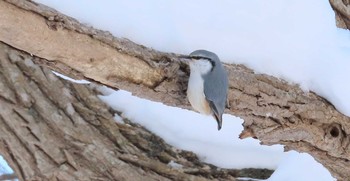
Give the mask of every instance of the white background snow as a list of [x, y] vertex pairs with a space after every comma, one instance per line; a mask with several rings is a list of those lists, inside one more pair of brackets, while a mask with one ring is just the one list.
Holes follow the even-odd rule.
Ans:
[[[106, 30], [119, 37], [124, 37], [141, 44], [163, 51], [187, 54], [197, 49], [206, 49], [217, 53], [225, 63], [242, 63], [260, 73], [270, 74], [300, 85], [305, 91], [311, 90], [326, 98], [335, 105], [337, 109], [346, 115], [350, 117], [350, 86], [349, 82], [350, 72], [350, 32], [335, 28], [334, 13], [327, 0], [223, 0], [219, 1], [209, 0], [170, 0], [166, 1], [156, 0], [139, 1], [131, 0], [102, 0], [98, 1], [70, 0], [35, 0], [60, 11], [96, 28]], [[224, 115], [223, 129], [219, 133], [216, 129], [215, 121], [208, 117], [202, 116], [190, 111], [165, 106], [161, 104], [137, 98], [124, 91], [115, 92], [107, 91], [109, 95], [100, 98], [110, 103], [112, 107], [124, 112], [124, 116], [143, 125], [163, 138], [169, 143], [177, 147], [194, 151], [200, 156], [202, 160], [222, 167], [231, 168], [251, 167], [278, 168], [269, 180], [277, 181], [284, 180], [315, 180], [328, 181], [333, 180], [328, 171], [306, 154], [300, 154], [295, 152], [283, 153], [280, 146], [269, 147], [261, 146], [254, 140], [237, 140], [238, 135], [241, 130], [241, 120], [229, 115]]]

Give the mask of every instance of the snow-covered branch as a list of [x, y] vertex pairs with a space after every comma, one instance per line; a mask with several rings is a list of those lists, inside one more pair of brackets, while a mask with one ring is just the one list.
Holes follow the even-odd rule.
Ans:
[[[160, 52], [134, 43], [128, 40], [114, 37], [110, 34], [87, 26], [50, 8], [27, 1], [6, 0], [0, 2], [1, 19], [0, 24], [0, 41], [33, 55], [35, 63], [47, 66], [54, 70], [78, 79], [82, 78], [118, 89], [128, 90], [135, 95], [172, 106], [190, 109], [185, 93], [188, 76], [188, 67], [181, 63], [175, 54]], [[284, 144], [286, 148], [308, 153], [330, 170], [333, 176], [339, 179], [350, 178], [350, 171], [345, 168], [350, 168], [349, 136], [350, 130], [350, 118], [340, 113], [328, 101], [312, 92], [305, 92], [296, 85], [292, 85], [280, 79], [264, 74], [256, 74], [251, 70], [241, 65], [224, 65], [228, 71], [230, 84], [229, 89], [229, 98], [230, 108], [225, 112], [244, 118], [244, 130], [240, 137], [254, 137], [258, 139], [264, 144]]]

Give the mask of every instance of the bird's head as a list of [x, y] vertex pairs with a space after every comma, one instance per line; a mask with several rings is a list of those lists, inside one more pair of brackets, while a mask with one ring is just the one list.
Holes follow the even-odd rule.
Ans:
[[210, 70], [211, 72], [215, 67], [217, 65], [220, 63], [219, 57], [214, 53], [206, 50], [195, 50], [197, 51], [193, 51], [190, 55], [183, 55], [179, 57], [182, 59], [183, 59], [187, 60], [190, 66], [191, 70], [191, 71], [195, 69], [200, 71], [202, 75], [203, 74], [207, 74]]
[[197, 51], [193, 51], [189, 56], [190, 57], [193, 59], [204, 59], [214, 63], [215, 65], [215, 62], [219, 61], [219, 57], [214, 53], [206, 50], [195, 50]]

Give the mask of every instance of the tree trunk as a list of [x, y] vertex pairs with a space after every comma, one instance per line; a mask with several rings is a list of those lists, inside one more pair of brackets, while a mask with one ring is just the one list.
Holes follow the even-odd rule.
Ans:
[[[176, 55], [157, 51], [134, 43], [128, 40], [114, 37], [108, 33], [100, 31], [84, 25], [47, 7], [28, 1], [5, 0], [0, 2], [0, 40], [5, 43], [15, 48], [32, 54], [34, 63], [46, 66], [52, 69], [75, 78], [83, 78], [115, 88], [125, 89], [138, 96], [170, 105], [190, 109], [185, 93], [188, 76], [188, 67], [180, 62]], [[225, 65], [228, 71], [230, 84], [229, 91], [229, 102], [231, 106], [226, 112], [240, 117], [244, 119], [244, 129], [241, 138], [254, 137], [258, 139], [265, 145], [284, 144], [286, 148], [308, 153], [330, 170], [333, 176], [340, 180], [350, 179], [350, 155], [349, 148], [350, 118], [340, 113], [326, 100], [312, 92], [307, 93], [302, 91], [297, 85], [292, 85], [282, 80], [263, 74], [256, 74], [251, 70], [241, 65]], [[117, 143], [124, 143], [119, 131], [103, 132], [109, 140], [111, 134]], [[21, 102], [28, 104], [33, 103], [20, 93], [14, 100], [27, 100]], [[61, 114], [70, 114], [64, 103], [61, 109]], [[67, 141], [62, 145], [76, 145]], [[70, 135], [80, 130], [69, 130]], [[73, 154], [69, 152], [67, 157], [71, 158]], [[76, 106], [72, 103], [73, 110], [77, 110]], [[101, 144], [101, 148], [111, 148]], [[90, 138], [99, 139], [98, 135]], [[59, 138], [52, 136], [52, 141]], [[71, 120], [74, 126], [76, 121]], [[73, 94], [79, 96], [78, 92]], [[37, 115], [45, 113], [34, 113]], [[56, 99], [57, 103], [62, 102]]]
[[[73, 84], [59, 78], [46, 68], [41, 68], [33, 63], [31, 56], [0, 43], [0, 152], [15, 171], [20, 180], [205, 180], [210, 179], [233, 180], [237, 177], [246, 177], [256, 172], [255, 176], [266, 179], [272, 171], [261, 169], [250, 169], [238, 170], [218, 169], [214, 166], [200, 162], [193, 153], [175, 149], [166, 144], [163, 140], [137, 125], [119, 124], [115, 122], [113, 118], [114, 112], [98, 99], [94, 90], [85, 85]], [[183, 165], [183, 168], [172, 168], [166, 164], [173, 162]]]

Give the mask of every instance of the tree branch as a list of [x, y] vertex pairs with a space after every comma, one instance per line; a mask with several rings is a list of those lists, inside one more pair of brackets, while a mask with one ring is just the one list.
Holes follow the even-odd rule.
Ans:
[[[241, 170], [229, 169], [219, 169], [212, 165], [200, 162], [196, 155], [190, 152], [177, 149], [168, 145], [160, 138], [141, 127], [123, 119], [126, 124], [117, 124], [113, 118], [114, 114], [119, 114], [107, 107], [96, 95], [96, 91], [87, 85], [75, 84], [57, 77], [49, 70], [34, 64], [31, 56], [0, 43], [0, 152], [4, 157], [17, 175], [19, 180], [166, 180], [206, 180], [210, 179], [227, 180], [235, 180], [235, 178], [248, 176], [245, 169]], [[250, 169], [256, 178], [267, 178], [273, 171], [264, 169]], [[182, 166], [178, 168], [174, 168], [169, 165], [172, 161]]]
[[332, 7], [335, 12], [336, 18], [336, 23], [337, 27], [345, 29], [350, 29], [350, 1], [348, 0], [329, 0], [330, 3]]
[[[54, 70], [76, 78], [83, 78], [115, 88], [127, 90], [138, 96], [169, 105], [190, 109], [185, 93], [188, 77], [188, 68], [178, 60], [175, 54], [163, 53], [134, 43], [128, 40], [114, 37], [109, 33], [97, 30], [79, 23], [75, 20], [47, 7], [27, 1], [6, 0], [0, 2], [0, 41], [33, 55], [35, 63], [47, 66]], [[240, 137], [255, 137], [266, 145], [279, 144], [286, 145], [286, 148], [308, 153], [330, 170], [333, 176], [341, 180], [350, 177], [350, 155], [349, 148], [350, 118], [340, 113], [326, 100], [312, 92], [304, 92], [296, 85], [292, 85], [282, 80], [263, 74], [257, 74], [242, 65], [225, 65], [228, 71], [230, 84], [229, 91], [229, 102], [231, 106], [226, 112], [240, 117], [244, 119], [244, 130]]]

